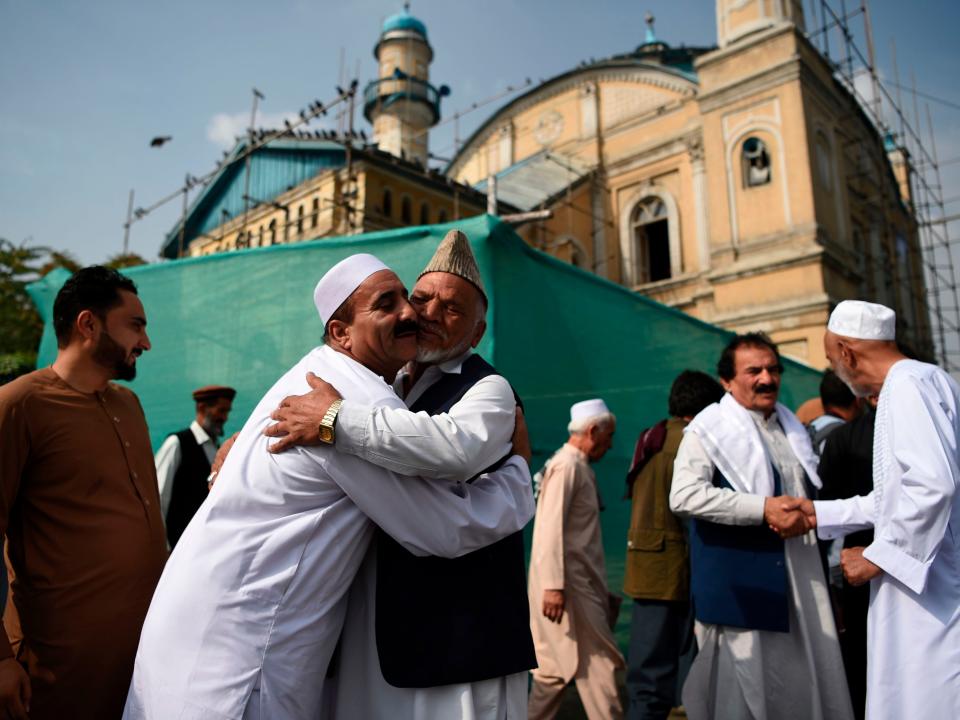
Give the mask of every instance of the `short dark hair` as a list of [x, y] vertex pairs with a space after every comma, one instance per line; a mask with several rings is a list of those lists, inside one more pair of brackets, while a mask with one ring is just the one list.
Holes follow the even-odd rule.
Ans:
[[328, 329], [330, 322], [336, 320], [349, 325], [353, 322], [355, 314], [355, 309], [352, 294], [337, 308], [327, 321], [324, 327], [322, 338], [323, 343], [327, 344], [329, 340], [329, 334]]
[[856, 402], [856, 398], [849, 388], [830, 368], [824, 371], [819, 388], [820, 398], [824, 408], [831, 407], [844, 408], [848, 408]]
[[669, 414], [674, 417], [691, 417], [696, 415], [706, 407], [721, 400], [724, 393], [722, 386], [711, 376], [703, 372], [688, 369], [680, 373], [674, 381], [671, 387], [668, 403]]
[[734, 336], [723, 350], [717, 365], [717, 373], [720, 378], [726, 381], [732, 380], [736, 375], [735, 362], [735, 352], [742, 347], [748, 347], [767, 348], [775, 354], [781, 373], [783, 369], [781, 358], [777, 346], [769, 336], [762, 332], [751, 332]]
[[53, 324], [59, 348], [65, 347], [71, 339], [74, 322], [82, 311], [89, 310], [103, 320], [108, 311], [122, 303], [121, 290], [137, 294], [137, 288], [133, 281], [113, 269], [97, 265], [79, 269], [65, 282], [55, 298], [53, 309]]

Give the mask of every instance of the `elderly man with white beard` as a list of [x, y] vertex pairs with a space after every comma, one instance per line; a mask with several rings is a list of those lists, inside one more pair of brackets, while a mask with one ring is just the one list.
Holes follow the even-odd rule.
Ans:
[[936, 366], [906, 358], [895, 346], [895, 313], [885, 306], [859, 301], [843, 301], [832, 312], [824, 342], [826, 354], [835, 372], [861, 398], [879, 394], [875, 424], [873, 466], [874, 491], [869, 495], [842, 500], [806, 502], [805, 509], [816, 520], [819, 536], [828, 539], [873, 526], [875, 539], [868, 547], [844, 549], [840, 561], [850, 584], [872, 583], [867, 623], [867, 720], [898, 720], [902, 718], [960, 718], [960, 492], [960, 388], [948, 374]]
[[[347, 400], [368, 406], [404, 406], [387, 383], [416, 352], [416, 317], [397, 276], [372, 255], [353, 255], [333, 267], [318, 283], [314, 297], [324, 328], [325, 345], [312, 350], [268, 391], [246, 423], [221, 470], [217, 484], [183, 534], [163, 573], [143, 628], [124, 718], [266, 719], [291, 720], [323, 717], [321, 706], [325, 675], [343, 624], [349, 588], [378, 526], [412, 554], [454, 557], [516, 533], [532, 517], [528, 469], [523, 459], [513, 455], [496, 471], [466, 485], [464, 477], [442, 481], [400, 476], [328, 446], [270, 455], [263, 432], [277, 403], [292, 392], [305, 391], [307, 371], [322, 373], [337, 383]], [[320, 421], [321, 429], [332, 441], [333, 423], [329, 418]], [[496, 452], [509, 455], [508, 441], [497, 445]]]
[[[529, 624], [522, 534], [517, 533], [485, 548], [453, 560], [415, 557], [380, 532], [351, 591], [337, 672], [333, 716], [344, 719], [371, 718], [499, 720], [526, 716], [527, 670], [537, 665]], [[508, 382], [472, 350], [484, 336], [487, 302], [476, 261], [465, 234], [453, 229], [445, 238], [413, 288], [411, 303], [419, 315], [417, 362], [398, 375], [394, 386], [411, 411], [383, 407], [375, 408], [345, 398], [336, 420], [336, 448], [398, 472], [436, 478], [471, 477], [498, 464], [511, 434], [517, 400]], [[283, 450], [296, 443], [318, 443], [317, 422], [340, 397], [332, 385], [311, 377], [312, 394], [287, 399], [273, 415], [281, 422], [267, 433], [284, 437], [274, 450]]]

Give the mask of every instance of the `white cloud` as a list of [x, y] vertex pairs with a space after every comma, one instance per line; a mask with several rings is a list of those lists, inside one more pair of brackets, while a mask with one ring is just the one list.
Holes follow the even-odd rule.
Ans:
[[[224, 113], [218, 113], [211, 118], [207, 125], [206, 134], [208, 139], [223, 149], [228, 149], [234, 145], [236, 137], [245, 135], [249, 126], [250, 117], [249, 113], [241, 112], [232, 114]], [[298, 114], [294, 112], [281, 112], [279, 113], [258, 113], [255, 127], [267, 129], [278, 129], [283, 127], [284, 119], [293, 122], [299, 120]]]

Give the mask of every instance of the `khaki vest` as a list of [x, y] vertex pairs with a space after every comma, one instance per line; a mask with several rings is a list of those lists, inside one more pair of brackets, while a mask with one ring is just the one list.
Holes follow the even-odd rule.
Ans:
[[654, 455], [638, 476], [633, 486], [631, 520], [628, 536], [624, 588], [626, 594], [637, 599], [684, 601], [689, 600], [689, 554], [685, 531], [681, 521], [668, 509], [674, 462], [683, 434], [686, 421], [672, 417], [667, 423], [667, 433], [662, 450]]

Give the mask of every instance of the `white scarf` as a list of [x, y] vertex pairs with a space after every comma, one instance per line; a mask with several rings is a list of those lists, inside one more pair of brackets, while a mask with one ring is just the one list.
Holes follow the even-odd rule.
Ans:
[[[749, 411], [741, 405], [728, 393], [717, 403], [710, 405], [698, 414], [684, 431], [696, 433], [710, 459], [736, 491], [768, 497], [774, 494], [773, 468], [758, 428]], [[823, 485], [816, 471], [818, 464], [807, 431], [793, 413], [782, 404], [776, 403], [777, 417], [794, 454], [814, 486], [819, 488]]]

